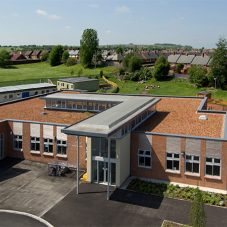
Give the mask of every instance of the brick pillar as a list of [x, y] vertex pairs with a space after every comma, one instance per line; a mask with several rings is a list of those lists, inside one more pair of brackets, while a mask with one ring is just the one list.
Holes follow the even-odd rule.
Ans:
[[206, 142], [205, 140], [201, 140], [201, 146], [200, 161], [200, 171], [201, 181], [199, 182], [199, 186], [205, 186], [205, 180], [204, 178], [205, 174], [205, 159], [206, 153], [205, 155], [206, 146]]

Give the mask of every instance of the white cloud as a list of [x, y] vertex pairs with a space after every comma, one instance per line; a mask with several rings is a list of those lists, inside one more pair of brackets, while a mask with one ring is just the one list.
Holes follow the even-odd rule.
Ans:
[[69, 26], [64, 27], [67, 29], [71, 29], [73, 27]]
[[184, 20], [185, 18], [184, 17], [180, 17], [179, 20]]
[[49, 19], [61, 19], [61, 17], [53, 14], [54, 15], [48, 15], [45, 11], [41, 10], [36, 10], [36, 13], [40, 15], [44, 16]]
[[15, 13], [11, 15], [14, 17], [17, 17], [18, 15], [19, 14]]
[[98, 8], [100, 6], [97, 4], [90, 4], [89, 6], [92, 8]]
[[131, 12], [129, 8], [125, 6], [121, 6], [123, 7], [116, 7], [115, 12], [118, 13], [130, 13]]
[[108, 33], [108, 34], [112, 32], [109, 30], [107, 30], [106, 33]]

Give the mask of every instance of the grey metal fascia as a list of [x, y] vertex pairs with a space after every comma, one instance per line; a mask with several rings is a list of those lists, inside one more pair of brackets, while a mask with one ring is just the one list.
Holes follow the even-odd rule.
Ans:
[[177, 137], [192, 138], [198, 139], [213, 140], [223, 141], [227, 141], [227, 138], [222, 138], [206, 137], [196, 136], [192, 136], [177, 134], [160, 133], [155, 132], [139, 131], [138, 131], [135, 130], [131, 132], [134, 133], [139, 133], [149, 135], [153, 135], [168, 136]]
[[47, 122], [31, 121], [25, 120], [9, 119], [6, 119], [2, 121], [0, 121], [0, 122], [7, 121], [17, 122], [26, 123], [40, 124], [49, 125], [61, 126], [66, 127], [71, 126], [68, 124], [55, 123]]

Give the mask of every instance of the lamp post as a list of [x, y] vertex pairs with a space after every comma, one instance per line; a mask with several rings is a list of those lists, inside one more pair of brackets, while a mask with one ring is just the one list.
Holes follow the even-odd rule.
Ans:
[[96, 75], [96, 49], [95, 51], [95, 77]]
[[215, 96], [214, 103], [216, 103], [216, 78], [214, 78], [215, 82]]
[[145, 93], [146, 91], [146, 75], [145, 77]]

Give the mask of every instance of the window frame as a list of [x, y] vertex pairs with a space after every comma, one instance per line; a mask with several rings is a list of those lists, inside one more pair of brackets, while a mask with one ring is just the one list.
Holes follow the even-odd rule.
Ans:
[[[22, 150], [23, 148], [23, 136], [21, 135], [14, 134], [13, 137], [13, 148], [16, 150]], [[21, 147], [18, 145], [20, 145], [19, 141], [20, 143], [21, 141]], [[16, 146], [17, 144], [18, 146]]]
[[[65, 156], [67, 156], [67, 140], [65, 140], [57, 139], [56, 144], [56, 155]], [[63, 147], [65, 147], [66, 151], [65, 149], [66, 153], [65, 151], [66, 154], [63, 154]], [[58, 153], [58, 148], [61, 148], [61, 153]], [[59, 142], [61, 143], [58, 143]], [[64, 142], [66, 143], [63, 143]]]
[[[205, 157], [205, 176], [217, 178], [221, 178], [221, 158], [207, 157]], [[219, 168], [220, 175], [219, 176], [215, 175], [214, 174], [214, 169], [213, 167], [215, 166], [219, 166], [220, 170]], [[206, 173], [207, 167], [207, 165], [212, 166], [212, 175]], [[215, 159], [220, 160], [220, 163], [215, 163], [214, 161]], [[212, 162], [207, 162], [207, 158], [211, 158], [212, 160]]]
[[[185, 154], [185, 173], [197, 175], [200, 175], [200, 156], [198, 155], [191, 155]], [[193, 172], [193, 164], [195, 163], [199, 164], [199, 173]], [[186, 163], [192, 163], [192, 172], [186, 171]], [[191, 156], [193, 158], [191, 160], [187, 159], [187, 156]], [[199, 161], [193, 159], [196, 157], [199, 157]]]
[[[180, 166], [181, 162], [180, 164], [180, 158], [181, 158], [179, 153], [172, 153], [166, 152], [166, 169], [167, 171], [180, 172]], [[168, 169], [167, 166], [167, 162], [168, 160], [173, 162], [172, 166], [173, 168], [172, 169]], [[179, 161], [179, 170], [175, 169], [174, 168], [174, 161]], [[167, 156], [168, 154], [172, 154], [172, 157], [171, 158]], [[179, 158], [175, 158], [174, 155], [179, 155]]]
[[[40, 142], [40, 137], [30, 136], [30, 151], [35, 152], [40, 152]], [[39, 144], [39, 150], [32, 150], [32, 143], [34, 143], [35, 144], [35, 148], [36, 148], [36, 144], [38, 144]], [[38, 138], [39, 140], [37, 140]], [[33, 138], [35, 139], [32, 139]]]
[[[146, 168], [151, 169], [152, 167], [152, 152], [151, 150], [139, 149], [138, 150], [138, 155], [137, 153], [138, 157], [138, 167]], [[145, 159], [148, 158], [150, 159], [150, 165], [148, 166], [145, 165], [146, 162]], [[144, 158], [144, 165], [140, 165], [140, 157]], [[146, 152], [150, 152], [150, 155], [146, 155]], [[140, 154], [140, 151], [143, 151], [143, 154]]]
[[[53, 138], [43, 138], [43, 153], [46, 154], [53, 154]], [[48, 152], [45, 151], [45, 145], [48, 145]], [[50, 147], [52, 144], [52, 152], [50, 152]], [[51, 143], [50, 141], [51, 139], [52, 141]], [[46, 140], [47, 140], [49, 141], [45, 141]]]

